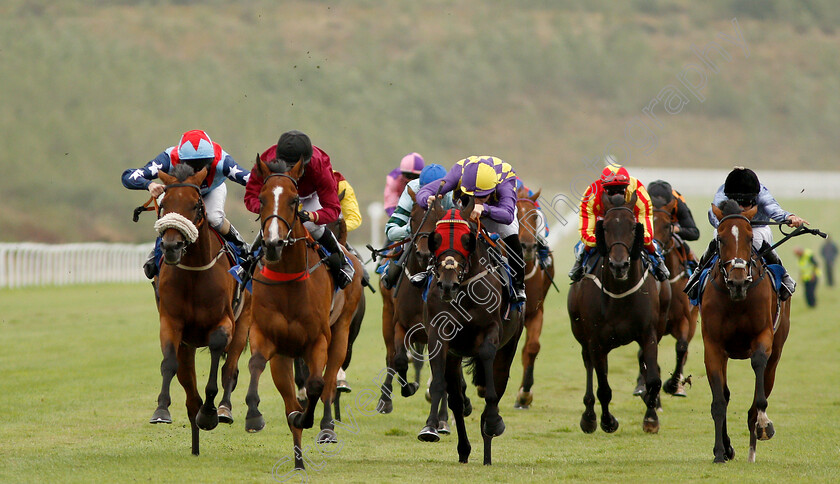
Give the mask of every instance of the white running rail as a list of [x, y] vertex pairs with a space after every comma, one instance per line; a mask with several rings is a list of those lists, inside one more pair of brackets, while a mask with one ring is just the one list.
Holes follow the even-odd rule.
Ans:
[[137, 282], [146, 281], [142, 266], [153, 246], [152, 243], [141, 244], [83, 243], [58, 245], [34, 243], [0, 243], [0, 288], [11, 288], [38, 285], [59, 285], [116, 282]]

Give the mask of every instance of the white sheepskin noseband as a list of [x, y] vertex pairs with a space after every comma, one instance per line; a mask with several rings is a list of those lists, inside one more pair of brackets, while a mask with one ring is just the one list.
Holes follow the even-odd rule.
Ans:
[[163, 232], [169, 228], [173, 228], [177, 230], [186, 238], [189, 243], [192, 243], [196, 241], [198, 237], [198, 230], [192, 222], [178, 213], [171, 212], [166, 214], [155, 222], [154, 227], [158, 234], [162, 236]]

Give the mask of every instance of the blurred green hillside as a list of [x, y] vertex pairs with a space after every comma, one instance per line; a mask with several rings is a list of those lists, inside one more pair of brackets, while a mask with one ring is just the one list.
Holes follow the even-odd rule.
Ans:
[[[334, 166], [352, 182], [362, 205], [381, 199], [384, 176], [407, 152], [418, 151], [431, 161], [449, 164], [469, 154], [494, 154], [510, 161], [529, 185], [558, 188], [585, 171], [584, 162], [615, 151], [621, 161], [644, 166], [684, 165], [723, 168], [739, 163], [758, 168], [836, 169], [840, 144], [840, 6], [834, 1], [683, 0], [443, 1], [262, 1], [0, 0], [0, 166], [5, 174], [0, 180], [0, 241], [144, 241], [152, 238], [151, 216], [131, 224], [131, 209], [147, 200], [144, 193], [125, 190], [118, 179], [125, 168], [142, 166], [189, 129], [203, 128], [245, 167], [285, 129], [302, 129], [332, 157]], [[229, 183], [228, 212], [244, 234], [257, 227], [240, 202], [244, 189]], [[699, 66], [708, 82], [693, 95], [679, 80], [689, 64]], [[710, 71], [696, 54], [714, 41], [726, 51], [709, 55], [718, 72]], [[653, 116], [643, 111], [658, 96], [672, 94], [653, 106]], [[737, 39], [739, 31], [745, 43], [741, 48], [719, 34]]]

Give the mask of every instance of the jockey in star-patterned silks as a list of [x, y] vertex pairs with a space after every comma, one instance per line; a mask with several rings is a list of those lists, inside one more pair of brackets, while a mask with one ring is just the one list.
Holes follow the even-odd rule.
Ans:
[[[176, 146], [169, 147], [141, 168], [125, 170], [122, 175], [122, 183], [126, 188], [136, 190], [147, 190], [155, 197], [160, 197], [164, 191], [164, 185], [154, 182], [160, 172], [169, 173], [172, 168], [180, 164], [189, 165], [196, 173], [207, 166], [208, 173], [199, 189], [204, 202], [208, 224], [228, 241], [235, 245], [243, 256], [249, 251], [248, 247], [238, 232], [225, 217], [224, 209], [227, 192], [224, 182], [226, 178], [245, 186], [250, 176], [248, 171], [242, 169], [227, 152], [222, 149], [220, 145], [212, 141], [207, 133], [201, 130], [192, 130], [184, 133]], [[151, 280], [157, 272], [159, 258], [159, 237], [153, 252], [144, 266], [145, 273]]]
[[[519, 238], [519, 226], [515, 208], [517, 199], [515, 185], [516, 176], [511, 165], [494, 156], [471, 156], [457, 162], [444, 177], [444, 183], [440, 190], [441, 195], [459, 188], [458, 194], [473, 198], [475, 203], [470, 219], [474, 221], [479, 220], [488, 231], [497, 233], [505, 244], [508, 251], [508, 259], [513, 273], [514, 285], [513, 303], [525, 302], [524, 261], [522, 248]], [[437, 189], [437, 184], [430, 184], [421, 188], [417, 195], [417, 202], [422, 208], [427, 208]]]
[[604, 168], [599, 179], [589, 185], [582, 198], [579, 213], [579, 227], [581, 239], [575, 246], [575, 262], [569, 274], [570, 279], [575, 282], [579, 281], [584, 275], [583, 261], [584, 254], [595, 250], [596, 244], [596, 237], [595, 230], [597, 221], [603, 219], [605, 211], [601, 202], [602, 194], [612, 195], [621, 194], [625, 197], [625, 203], [630, 201], [635, 193], [636, 200], [633, 212], [637, 220], [644, 227], [644, 248], [652, 264], [655, 278], [660, 281], [665, 281], [670, 276], [658, 244], [653, 237], [653, 208], [650, 197], [642, 183], [634, 177], [630, 176], [625, 167], [611, 164]]

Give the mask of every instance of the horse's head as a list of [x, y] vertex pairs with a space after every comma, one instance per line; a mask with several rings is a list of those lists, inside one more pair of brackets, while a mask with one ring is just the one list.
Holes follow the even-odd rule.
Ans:
[[604, 193], [601, 201], [605, 210], [603, 220], [596, 222], [596, 241], [599, 253], [608, 261], [609, 267], [614, 277], [619, 280], [624, 280], [628, 278], [631, 261], [639, 258], [642, 250], [644, 231], [642, 224], [638, 223], [633, 209], [637, 200], [637, 194], [633, 194], [631, 200], [625, 202], [625, 195], [619, 194], [610, 196]]
[[519, 222], [519, 237], [522, 246], [524, 259], [527, 263], [536, 260], [537, 250], [537, 236], [545, 227], [545, 223], [541, 213], [536, 205], [536, 201], [540, 195], [541, 189], [529, 196], [524, 188], [520, 188], [517, 193], [518, 199], [516, 205], [517, 215]]
[[200, 191], [200, 186], [207, 174], [207, 167], [195, 173], [191, 167], [185, 164], [179, 164], [174, 167], [169, 174], [159, 171], [158, 176], [165, 185], [165, 191], [160, 204], [160, 216], [154, 227], [161, 236], [161, 247], [164, 257], [164, 262], [171, 265], [179, 264], [188, 245], [196, 241], [198, 237], [199, 230], [206, 221], [205, 207]]
[[436, 283], [441, 292], [441, 299], [446, 302], [454, 300], [458, 293], [464, 277], [469, 272], [469, 257], [476, 247], [476, 237], [475, 226], [468, 220], [475, 203], [471, 201], [467, 206], [460, 210], [456, 209], [447, 210], [440, 219], [435, 222], [435, 227], [428, 240], [428, 245], [434, 256], [434, 270]]
[[262, 242], [265, 251], [264, 255], [267, 262], [279, 262], [284, 246], [293, 244], [299, 239], [293, 238], [293, 231], [300, 222], [298, 215], [300, 200], [297, 186], [298, 180], [302, 174], [304, 166], [302, 160], [294, 165], [291, 170], [285, 171], [285, 167], [281, 164], [273, 162], [263, 162], [258, 156], [256, 162], [264, 183], [259, 195]]
[[741, 301], [746, 298], [748, 289], [753, 280], [752, 270], [755, 265], [752, 248], [753, 232], [750, 222], [757, 212], [756, 205], [745, 211], [735, 201], [726, 200], [718, 206], [712, 206], [713, 212], [720, 222], [717, 228], [717, 237], [719, 252], [719, 268], [726, 286], [733, 301]]
[[654, 229], [654, 238], [658, 241], [660, 246], [667, 252], [672, 248], [673, 222], [672, 215], [676, 209], [677, 199], [675, 198], [668, 203], [663, 197], [653, 196], [652, 200], [654, 207], [653, 213]]
[[[440, 199], [436, 198], [430, 206], [425, 211], [419, 204], [414, 203], [409, 220], [411, 234], [418, 233], [414, 241], [414, 254], [416, 259], [420, 266], [425, 268], [432, 256], [433, 251], [429, 245], [429, 239], [435, 228], [435, 222], [441, 218], [445, 211], [442, 206]], [[409, 194], [414, 202], [416, 201], [416, 195], [409, 187]], [[428, 210], [429, 214], [425, 215]]]

